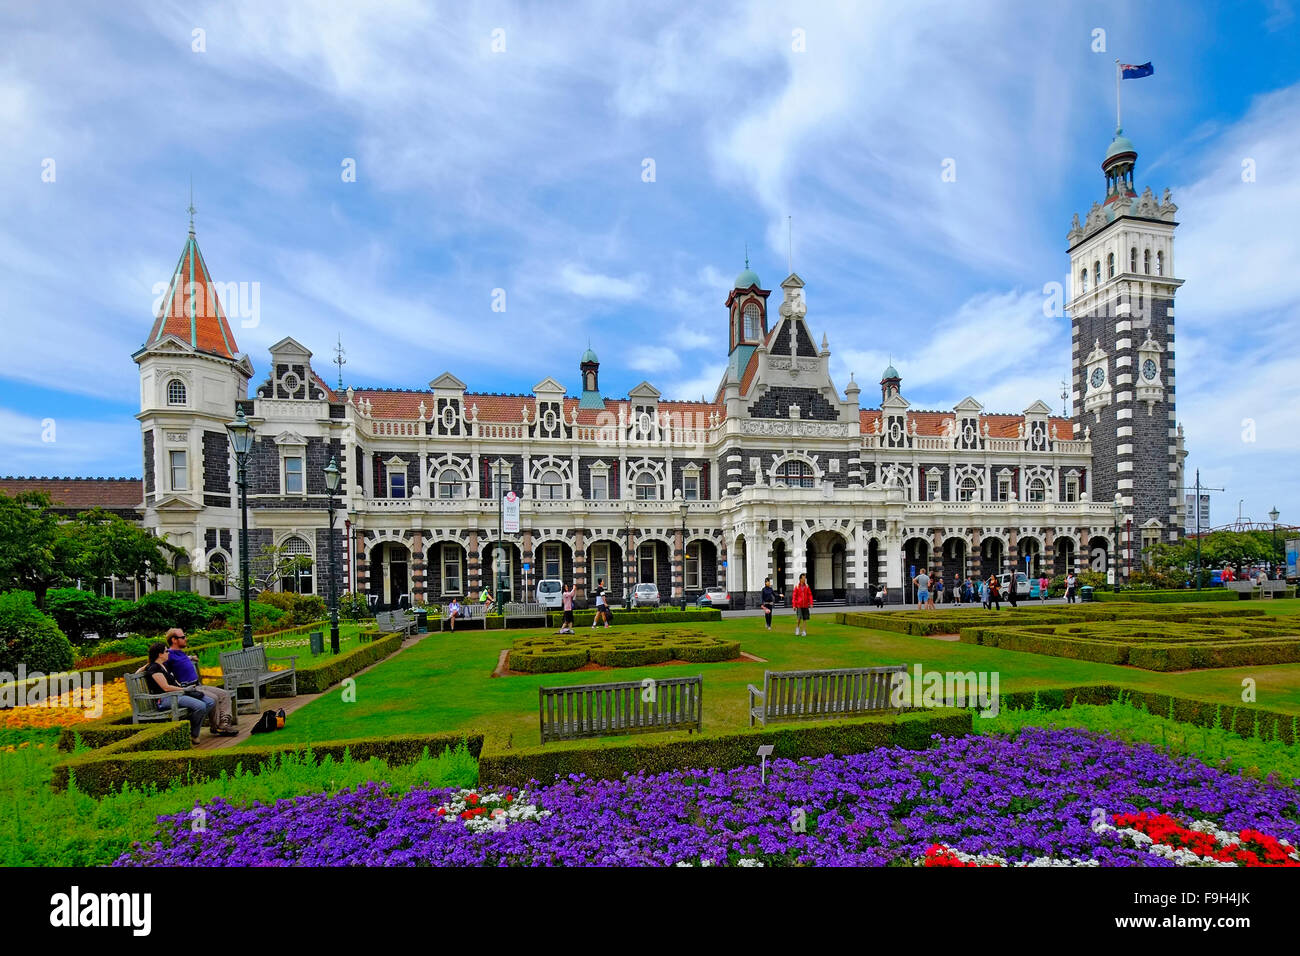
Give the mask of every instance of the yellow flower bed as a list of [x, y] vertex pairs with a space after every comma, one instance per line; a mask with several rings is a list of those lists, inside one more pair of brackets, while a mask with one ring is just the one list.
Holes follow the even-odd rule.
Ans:
[[[62, 727], [72, 726], [96, 718], [87, 716], [85, 706], [74, 707], [71, 692], [51, 699], [39, 706], [24, 706], [0, 711], [0, 729], [20, 729]], [[124, 679], [119, 678], [103, 686], [103, 717], [121, 716], [130, 712], [130, 706]]]

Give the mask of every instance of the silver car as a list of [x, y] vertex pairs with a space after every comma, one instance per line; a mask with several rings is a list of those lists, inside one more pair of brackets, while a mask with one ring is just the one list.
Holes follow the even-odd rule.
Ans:
[[697, 600], [697, 606], [719, 609], [730, 609], [730, 594], [725, 588], [717, 587], [706, 588]]
[[660, 597], [656, 585], [652, 583], [640, 583], [635, 586], [632, 596], [632, 607], [660, 607]]

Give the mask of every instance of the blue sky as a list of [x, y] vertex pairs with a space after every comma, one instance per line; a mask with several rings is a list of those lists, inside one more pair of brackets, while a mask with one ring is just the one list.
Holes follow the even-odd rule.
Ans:
[[[12, 4], [0, 14], [0, 305], [10, 358], [0, 368], [0, 473], [139, 475], [137, 370], [129, 357], [149, 331], [155, 284], [166, 281], [185, 238], [189, 182], [193, 176], [199, 242], [218, 281], [258, 283], [258, 324], [234, 332], [262, 378], [268, 345], [290, 334], [315, 351], [315, 367], [332, 382], [331, 346], [342, 335], [350, 384], [419, 387], [449, 369], [476, 390], [526, 392], [548, 373], [578, 391], [577, 359], [589, 341], [600, 355], [603, 392], [619, 396], [644, 378], [674, 398], [712, 397], [725, 363], [725, 297], [749, 244], [751, 264], [774, 293], [786, 272], [788, 215], [814, 332], [828, 335], [837, 384], [855, 373], [867, 403], [891, 354], [914, 407], [947, 408], [971, 394], [991, 411], [1020, 411], [1040, 397], [1057, 410], [1070, 353], [1067, 321], [1043, 316], [1044, 284], [1065, 281], [1069, 218], [1104, 196], [1099, 163], [1114, 129], [1114, 60], [1155, 63], [1155, 76], [1124, 83], [1124, 129], [1139, 149], [1137, 185], [1172, 189], [1181, 224], [1177, 234], [1179, 415], [1204, 482], [1228, 488], [1214, 500], [1214, 523], [1277, 508], [1299, 521], [1300, 415], [1300, 20], [1290, 3], [1188, 4], [572, 4], [274, 3], [242, 0], [209, 4]], [[493, 289], [505, 289], [506, 311], [492, 312]], [[43, 420], [56, 421], [56, 441], [42, 441]], [[356, 182], [343, 182], [344, 160], [356, 160]], [[41, 181], [45, 160], [54, 159], [55, 182]], [[955, 162], [956, 181], [942, 181], [944, 160]], [[1242, 182], [1242, 161], [1253, 160], [1254, 182]]]

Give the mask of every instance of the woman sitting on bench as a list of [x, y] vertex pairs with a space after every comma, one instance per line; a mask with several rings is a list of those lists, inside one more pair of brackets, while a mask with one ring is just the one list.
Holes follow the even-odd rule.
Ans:
[[451, 631], [455, 631], [455, 622], [461, 612], [461, 605], [458, 598], [453, 597], [447, 609], [447, 618], [449, 622]]

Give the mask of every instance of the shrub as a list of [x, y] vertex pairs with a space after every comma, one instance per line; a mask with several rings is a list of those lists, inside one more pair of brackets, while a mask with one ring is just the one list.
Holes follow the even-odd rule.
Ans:
[[511, 651], [508, 656], [508, 665], [510, 669], [526, 673], [551, 673], [578, 669], [588, 662], [588, 653], [587, 648], [559, 646], [540, 646]]
[[[259, 601], [251, 601], [249, 606], [250, 610], [250, 623], [255, 634], [263, 634], [290, 626], [283, 622], [286, 615], [281, 609]], [[243, 601], [223, 604], [218, 607], [211, 623], [242, 630], [243, 620]]]
[[262, 591], [257, 597], [255, 603], [262, 603], [282, 610], [286, 616], [279, 621], [280, 627], [292, 627], [309, 624], [322, 620], [327, 614], [325, 599], [317, 595], [308, 595], [285, 592]]
[[0, 595], [0, 671], [16, 672], [20, 663], [30, 672], [37, 671], [52, 673], [69, 670], [72, 666], [74, 658], [72, 646], [53, 619], [36, 607], [31, 592], [15, 591]]
[[133, 602], [122, 602], [118, 609], [116, 625], [118, 631], [127, 631], [147, 635], [160, 635], [172, 627], [181, 627], [187, 631], [196, 630], [208, 624], [216, 614], [216, 607], [209, 599], [191, 592], [158, 591], [145, 595]]
[[507, 658], [509, 669], [527, 673], [550, 673], [580, 668], [589, 662], [606, 667], [636, 667], [676, 660], [691, 662], [714, 662], [735, 659], [739, 654], [739, 642], [720, 640], [697, 630], [625, 631], [598, 629], [587, 633], [543, 635], [520, 638], [514, 642]]
[[372, 617], [366, 594], [357, 592], [346, 592], [339, 599], [339, 613], [341, 618], [350, 622], [354, 622]]
[[44, 611], [54, 618], [60, 629], [72, 642], [80, 641], [86, 633], [94, 632], [101, 639], [112, 639], [116, 634], [116, 620], [120, 607], [128, 603], [75, 588], [61, 588], [47, 591]]

